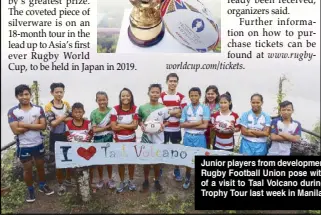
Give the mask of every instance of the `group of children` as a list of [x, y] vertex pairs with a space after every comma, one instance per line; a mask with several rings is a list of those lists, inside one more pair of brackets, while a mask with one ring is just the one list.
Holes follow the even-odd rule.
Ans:
[[[240, 118], [233, 110], [231, 95], [227, 92], [221, 95], [217, 87], [211, 84], [205, 91], [205, 103], [200, 103], [201, 91], [199, 87], [192, 87], [188, 93], [188, 98], [176, 91], [179, 80], [177, 73], [170, 73], [166, 78], [168, 90], [163, 92], [160, 84], [151, 84], [148, 89], [149, 102], [138, 107], [134, 104], [134, 97], [130, 89], [124, 87], [119, 94], [119, 104], [111, 108], [108, 104], [108, 95], [102, 91], [96, 92], [96, 101], [99, 107], [92, 111], [89, 120], [84, 118], [85, 111], [83, 104], [77, 102], [71, 106], [67, 101], [63, 100], [65, 87], [63, 83], [52, 83], [50, 88], [53, 99], [44, 108], [30, 103], [31, 91], [27, 85], [20, 85], [15, 88], [15, 95], [20, 103], [8, 111], [9, 124], [17, 139], [17, 155], [23, 164], [24, 168], [24, 179], [28, 187], [27, 202], [35, 202], [35, 195], [32, 178], [32, 159], [34, 158], [39, 178], [39, 190], [47, 195], [51, 195], [55, 192], [45, 184], [44, 163], [44, 151], [43, 137], [41, 131], [46, 129], [46, 123], [50, 128], [49, 149], [54, 155], [55, 141], [88, 142], [136, 142], [136, 130], [139, 126], [143, 132], [141, 143], [158, 144], [171, 143], [180, 144], [183, 139], [183, 145], [191, 147], [201, 147], [210, 149], [234, 151], [235, 142], [234, 137], [235, 132], [241, 132], [242, 138], [239, 152], [246, 155], [290, 155], [291, 143], [300, 141], [301, 131], [300, 123], [292, 119], [293, 105], [290, 101], [285, 101], [280, 104], [280, 116], [272, 121], [270, 116], [262, 111], [263, 97], [259, 94], [252, 95], [250, 99], [251, 110], [242, 114]], [[93, 184], [93, 170], [98, 169], [99, 180], [94, 187], [101, 188], [106, 184], [110, 189], [116, 188], [116, 192], [122, 192], [127, 188], [132, 191], [137, 190], [134, 181], [135, 164], [130, 164], [128, 168], [129, 180], [125, 180], [125, 165], [118, 165], [118, 171], [120, 180], [117, 186], [112, 177], [112, 165], [107, 165], [108, 181], [104, 181], [103, 170], [104, 166], [90, 167], [90, 184]], [[72, 169], [57, 169], [56, 174], [58, 185], [57, 193], [62, 196], [66, 191], [66, 186], [74, 184], [71, 179]], [[160, 178], [162, 174], [162, 165], [153, 165], [154, 173], [154, 185], [157, 191], [164, 191], [160, 182]], [[146, 121], [158, 121], [161, 125], [159, 132], [151, 134], [145, 131], [145, 125]], [[150, 165], [144, 165], [144, 180], [141, 191], [149, 191], [149, 179]], [[191, 180], [191, 168], [186, 167], [183, 189], [189, 189]], [[173, 176], [176, 181], [183, 181], [179, 166], [174, 166]], [[270, 149], [267, 143], [270, 136], [272, 143]], [[184, 135], [182, 139], [182, 129], [184, 129]]]

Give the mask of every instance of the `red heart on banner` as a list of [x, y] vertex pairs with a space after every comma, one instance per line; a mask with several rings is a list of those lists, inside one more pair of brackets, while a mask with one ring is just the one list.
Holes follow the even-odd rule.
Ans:
[[206, 151], [205, 154], [205, 156], [209, 156], [210, 154], [210, 152]]
[[84, 159], [89, 160], [96, 152], [96, 148], [93, 146], [91, 146], [87, 149], [86, 149], [82, 147], [78, 148], [77, 152], [79, 156], [83, 157]]

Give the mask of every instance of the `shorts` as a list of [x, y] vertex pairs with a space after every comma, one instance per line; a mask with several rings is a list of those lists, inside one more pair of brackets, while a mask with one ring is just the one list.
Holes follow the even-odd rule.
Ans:
[[113, 134], [107, 134], [105, 135], [98, 136], [94, 136], [94, 139], [93, 137], [95, 143], [111, 142], [113, 142]]
[[206, 138], [204, 134], [193, 134], [186, 132], [185, 132], [183, 141], [183, 145], [185, 146], [196, 147], [207, 148], [206, 142]]
[[50, 132], [49, 141], [49, 151], [55, 153], [55, 142], [57, 141], [68, 142], [66, 135], [63, 133], [56, 133]]
[[182, 139], [181, 131], [171, 132], [164, 131], [164, 142], [167, 143], [172, 142], [170, 143], [176, 144], [180, 144], [180, 143]]
[[265, 142], [252, 142], [244, 138], [242, 138], [239, 151], [241, 154], [253, 156], [257, 156], [261, 155], [263, 156], [267, 155], [267, 148], [268, 150], [267, 143]]
[[142, 143], [159, 144], [164, 144], [164, 132], [160, 132], [162, 133], [157, 133], [153, 134], [143, 133], [141, 140]]
[[19, 145], [18, 144], [16, 154], [18, 158], [19, 158], [22, 163], [24, 163], [28, 161], [32, 160], [33, 156], [36, 159], [44, 159], [45, 151], [44, 145], [42, 142], [41, 144], [36, 146], [30, 147], [19, 147]]

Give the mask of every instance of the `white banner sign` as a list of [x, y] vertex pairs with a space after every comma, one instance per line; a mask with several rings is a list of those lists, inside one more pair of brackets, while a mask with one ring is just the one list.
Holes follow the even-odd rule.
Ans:
[[241, 155], [236, 153], [220, 150], [210, 150], [202, 148], [189, 147], [178, 144], [147, 144], [131, 142], [123, 143], [88, 143], [82, 142], [78, 143], [64, 142], [56, 142], [55, 146], [56, 168], [69, 168], [96, 165], [119, 164], [155, 164], [162, 163], [167, 164], [188, 166], [189, 167], [194, 168], [195, 155]]

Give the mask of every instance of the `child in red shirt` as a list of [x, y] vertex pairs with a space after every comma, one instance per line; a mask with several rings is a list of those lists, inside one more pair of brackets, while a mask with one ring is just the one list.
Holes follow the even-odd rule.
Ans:
[[217, 113], [212, 114], [211, 119], [216, 134], [214, 140], [213, 148], [216, 150], [222, 150], [233, 151], [235, 143], [234, 137], [234, 133], [240, 131], [239, 118], [238, 114], [232, 111], [232, 103], [231, 96], [229, 92], [224, 93], [226, 94], [222, 94], [219, 98], [220, 107], [220, 111], [216, 112]]

